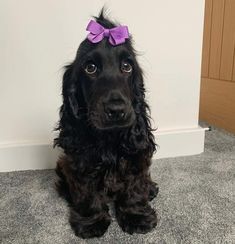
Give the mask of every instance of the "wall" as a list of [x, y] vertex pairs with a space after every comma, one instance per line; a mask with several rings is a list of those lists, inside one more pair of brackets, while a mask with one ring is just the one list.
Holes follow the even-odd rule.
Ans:
[[[1, 0], [0, 5], [0, 109], [1, 113], [0, 128], [0, 171], [36, 168], [46, 168], [47, 163], [34, 162], [34, 158], [39, 156], [43, 146], [51, 144], [54, 136], [52, 131], [58, 119], [58, 110], [61, 103], [60, 95], [62, 68], [65, 64], [73, 59], [77, 48], [86, 35], [85, 28], [90, 17], [97, 14], [105, 1], [59, 0], [43, 1], [27, 0], [18, 1], [10, 0]], [[162, 1], [158, 0], [140, 1], [109, 0], [105, 2], [111, 16], [121, 22], [128, 25], [135, 41], [135, 47], [140, 53], [139, 59], [145, 71], [146, 85], [148, 92], [147, 96], [151, 106], [153, 118], [158, 131], [156, 136], [161, 148], [157, 157], [162, 157], [193, 154], [203, 151], [204, 131], [198, 128], [198, 110], [199, 104], [200, 70], [204, 0], [180, 0], [176, 1], [168, 0]], [[51, 157], [42, 157], [44, 161], [51, 161], [47, 166], [52, 168]], [[186, 145], [196, 140], [188, 150]], [[20, 160], [22, 154], [26, 155], [24, 161]], [[13, 155], [20, 161], [15, 163]], [[49, 148], [47, 153], [53, 154]]]

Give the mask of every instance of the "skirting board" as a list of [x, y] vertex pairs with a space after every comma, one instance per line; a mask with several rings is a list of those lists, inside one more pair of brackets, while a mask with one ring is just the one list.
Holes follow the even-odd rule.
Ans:
[[204, 152], [205, 131], [209, 129], [207, 128], [197, 127], [198, 128], [186, 129], [176, 130], [162, 131], [156, 132], [155, 136], [156, 140], [156, 142], [158, 145], [157, 153], [154, 154], [154, 159], [165, 158], [181, 156], [186, 156], [199, 154], [203, 152]]
[[[0, 172], [24, 170], [49, 169], [54, 168], [56, 164], [57, 159], [61, 150], [55, 149], [50, 145], [45, 143], [25, 143], [23, 144], [14, 144], [0, 145]], [[206, 129], [199, 127], [197, 128], [173, 131], [160, 131], [156, 133], [156, 139], [158, 146], [159, 144], [158, 152], [154, 155], [154, 159], [161, 158], [181, 156], [199, 154], [204, 151], [204, 138]]]

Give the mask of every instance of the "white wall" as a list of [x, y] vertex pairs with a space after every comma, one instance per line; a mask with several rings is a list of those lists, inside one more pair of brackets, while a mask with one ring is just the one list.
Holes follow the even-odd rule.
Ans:
[[0, 110], [2, 115], [0, 122], [0, 143], [36, 142], [51, 142], [53, 137], [52, 130], [58, 118], [58, 109], [61, 102], [60, 93], [62, 68], [66, 63], [74, 58], [77, 48], [79, 44], [85, 36], [85, 27], [90, 17], [95, 11], [90, 6], [92, 6], [92, 1], [71, 1], [23, 0], [19, 1], [11, 0], [0, 0], [0, 65], [1, 69], [0, 74]]
[[[111, 0], [107, 1], [57, 0], [23, 0], [19, 1], [11, 0], [0, 0], [0, 109], [1, 113], [0, 128], [0, 170], [39, 168], [46, 167], [32, 163], [32, 167], [24, 166], [24, 162], [15, 165], [9, 158], [16, 147], [24, 147], [24, 154], [31, 150], [33, 145], [36, 154], [35, 145], [44, 145], [51, 144], [54, 136], [52, 130], [58, 119], [58, 111], [61, 101], [60, 95], [62, 66], [74, 58], [78, 45], [86, 36], [85, 28], [91, 16], [97, 14], [106, 1], [110, 16], [127, 25], [135, 40], [135, 46], [141, 55], [139, 59], [144, 69], [149, 100], [152, 110], [152, 116], [158, 129], [158, 143], [164, 145], [160, 151], [160, 157], [191, 154], [197, 153], [203, 150], [204, 134], [198, 127], [200, 72], [204, 0], [160, 0], [138, 1]], [[185, 148], [184, 135], [197, 132], [197, 128], [201, 137], [188, 152]], [[165, 131], [169, 135], [179, 135], [171, 146], [172, 139], [164, 141]], [[175, 143], [182, 146], [175, 149]], [[176, 152], [171, 153], [174, 147]], [[9, 154], [5, 153], [7, 147]], [[31, 160], [32, 156], [27, 159]], [[182, 143], [178, 142], [182, 139]]]
[[[196, 127], [198, 123], [199, 88], [200, 74], [202, 35], [204, 4], [204, 0], [169, 0], [135, 1], [134, 7], [132, 1], [127, 1], [123, 4], [119, 1], [112, 0], [107, 2], [113, 16], [117, 16], [123, 23], [127, 23], [135, 39], [137, 50], [141, 52], [140, 60], [145, 71], [146, 75], [146, 82], [149, 93], [150, 103], [152, 106], [152, 113], [159, 130], [165, 130], [180, 129]], [[97, 1], [98, 9], [107, 1]]]

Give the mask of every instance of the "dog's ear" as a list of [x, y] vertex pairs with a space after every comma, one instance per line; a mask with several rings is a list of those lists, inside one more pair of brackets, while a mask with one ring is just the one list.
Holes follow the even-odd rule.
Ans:
[[59, 134], [57, 138], [55, 138], [54, 142], [54, 146], [58, 146], [64, 149], [65, 152], [74, 151], [76, 150], [76, 146], [77, 146], [74, 141], [76, 139], [74, 135], [76, 134], [72, 125], [75, 122], [77, 122], [78, 114], [79, 103], [78, 99], [79, 95], [78, 93], [79, 89], [77, 79], [74, 73], [74, 63], [71, 63], [65, 67], [65, 71], [63, 77], [62, 88], [63, 104], [60, 109], [60, 120], [58, 125], [55, 129], [55, 130], [59, 130]]
[[136, 121], [129, 130], [127, 136], [127, 141], [125, 147], [129, 152], [134, 153], [138, 153], [139, 150], [145, 153], [146, 157], [152, 157], [152, 155], [156, 149], [156, 145], [155, 143], [154, 136], [152, 132], [149, 113], [150, 111], [148, 106], [145, 100], [145, 91], [143, 75], [142, 71], [137, 62], [135, 66], [136, 68], [133, 75], [132, 89], [134, 97], [133, 98], [133, 106], [135, 111], [136, 117]]
[[65, 68], [65, 71], [63, 77], [63, 87], [62, 91], [63, 99], [63, 103], [65, 107], [64, 109], [67, 110], [68, 113], [73, 115], [76, 118], [78, 118], [78, 110], [79, 106], [78, 101], [78, 82], [76, 82], [76, 79], [74, 71], [74, 65], [73, 63], [69, 65], [68, 64]]

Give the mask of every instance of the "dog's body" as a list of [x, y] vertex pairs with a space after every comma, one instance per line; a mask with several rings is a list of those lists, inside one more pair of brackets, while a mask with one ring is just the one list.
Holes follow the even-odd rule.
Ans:
[[[158, 189], [151, 180], [149, 170], [152, 155], [156, 146], [150, 125], [148, 113], [148, 106], [145, 101], [144, 94], [144, 87], [141, 69], [138, 64], [130, 40], [120, 45], [112, 46], [105, 37], [101, 42], [94, 44], [85, 39], [80, 46], [75, 61], [67, 66], [63, 79], [63, 104], [60, 112], [59, 135], [54, 144], [64, 149], [65, 155], [58, 161], [56, 171], [60, 179], [57, 184], [59, 193], [66, 198], [70, 205], [70, 223], [76, 234], [83, 238], [88, 238], [103, 235], [110, 223], [111, 219], [107, 203], [114, 201], [117, 220], [123, 230], [129, 233], [146, 233], [156, 226], [156, 216], [154, 210], [149, 206], [149, 201], [157, 195]], [[113, 28], [114, 24], [103, 17], [103, 12], [97, 19], [97, 22], [106, 28]]]

